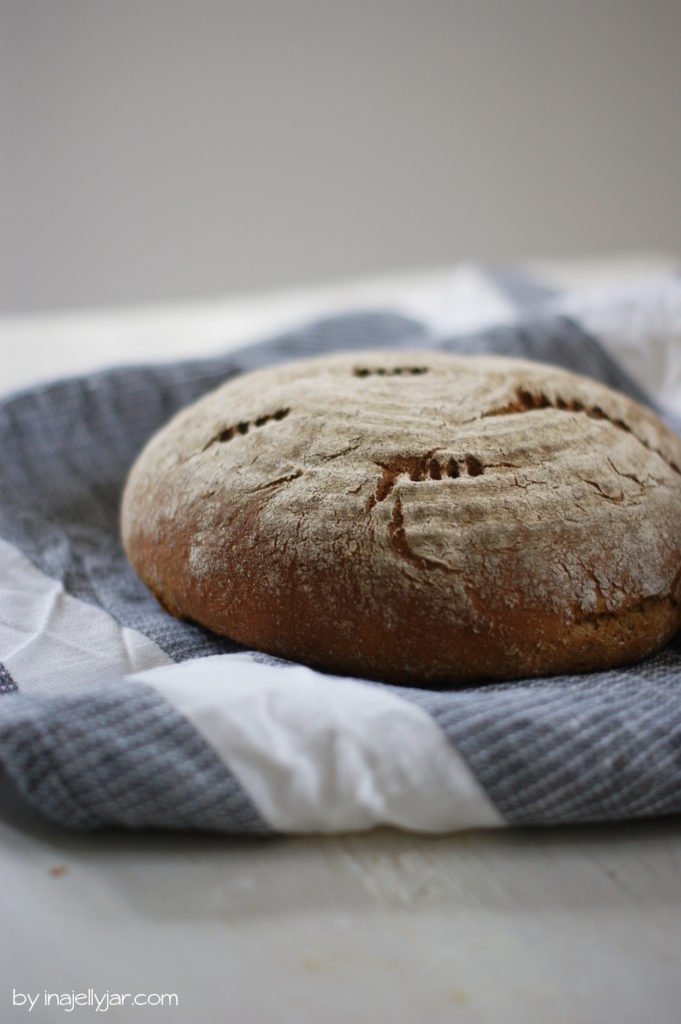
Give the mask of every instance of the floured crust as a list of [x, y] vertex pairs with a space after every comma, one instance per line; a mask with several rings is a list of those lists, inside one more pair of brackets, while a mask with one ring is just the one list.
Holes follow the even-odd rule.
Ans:
[[605, 668], [640, 658], [665, 643], [679, 627], [681, 570], [681, 441], [644, 407], [594, 381], [549, 366], [501, 357], [458, 357], [422, 351], [339, 355], [263, 370], [234, 379], [178, 414], [146, 447], [130, 473], [123, 500], [122, 528], [127, 557], [170, 613], [197, 621], [246, 645], [337, 672], [407, 683], [449, 683]]

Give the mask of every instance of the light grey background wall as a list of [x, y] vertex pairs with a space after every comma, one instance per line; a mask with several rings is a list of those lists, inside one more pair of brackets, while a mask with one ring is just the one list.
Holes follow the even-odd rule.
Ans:
[[211, 296], [470, 258], [507, 261], [530, 255], [572, 255], [636, 248], [681, 250], [681, 1], [664, 0], [184, 0], [0, 0], [0, 309], [26, 310]]

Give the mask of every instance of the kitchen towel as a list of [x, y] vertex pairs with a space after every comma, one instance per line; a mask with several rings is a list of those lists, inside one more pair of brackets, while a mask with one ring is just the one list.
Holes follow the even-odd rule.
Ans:
[[640, 287], [564, 295], [528, 273], [480, 271], [486, 290], [515, 311], [502, 325], [471, 334], [442, 337], [431, 326], [393, 310], [347, 312], [214, 359], [109, 371], [41, 386], [5, 399], [0, 405], [0, 760], [7, 784], [40, 815], [70, 829], [91, 829], [104, 826], [199, 828], [251, 835], [345, 831], [387, 824], [418, 831], [615, 820], [681, 812], [681, 634], [643, 663], [611, 671], [433, 691], [330, 676], [244, 648], [164, 613], [127, 564], [119, 539], [119, 502], [126, 474], [143, 444], [177, 409], [232, 376], [281, 361], [337, 351], [409, 347], [464, 353], [496, 353], [546, 361], [596, 378], [654, 407], [676, 428], [681, 401], [672, 371], [681, 357], [681, 280], [673, 275]]

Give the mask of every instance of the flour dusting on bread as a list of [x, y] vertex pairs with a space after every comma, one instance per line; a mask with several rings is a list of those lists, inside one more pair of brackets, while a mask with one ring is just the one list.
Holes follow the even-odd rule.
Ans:
[[259, 371], [232, 380], [178, 414], [147, 446], [130, 474], [123, 502], [123, 537], [129, 559], [166, 608], [253, 647], [334, 671], [396, 681], [438, 684], [603, 668], [641, 657], [666, 641], [678, 629], [681, 565], [681, 441], [647, 409], [596, 382], [550, 366], [502, 357], [458, 357], [420, 351], [331, 356]]

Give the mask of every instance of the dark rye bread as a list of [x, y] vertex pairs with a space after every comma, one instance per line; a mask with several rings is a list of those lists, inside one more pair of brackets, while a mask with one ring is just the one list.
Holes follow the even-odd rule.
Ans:
[[123, 542], [132, 565], [167, 610], [258, 649], [335, 672], [405, 683], [447, 684], [606, 668], [638, 659], [664, 644], [678, 629], [681, 568], [681, 441], [647, 410], [626, 397], [585, 378], [545, 365], [506, 358], [372, 352], [322, 358], [259, 371], [234, 379], [181, 412], [149, 442], [130, 473], [122, 504]]

